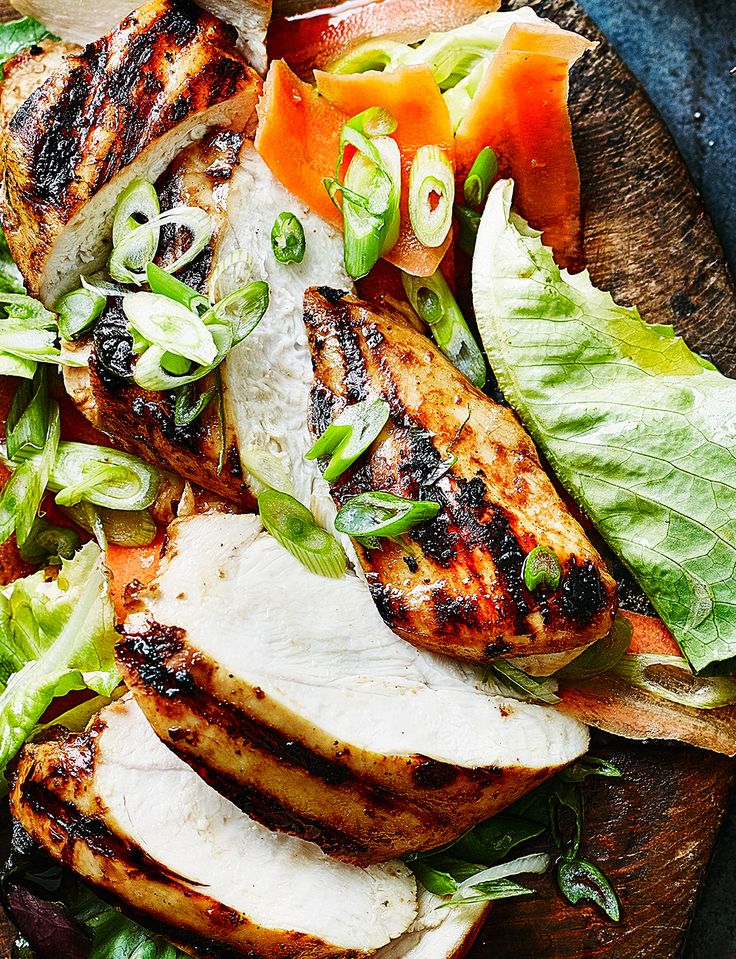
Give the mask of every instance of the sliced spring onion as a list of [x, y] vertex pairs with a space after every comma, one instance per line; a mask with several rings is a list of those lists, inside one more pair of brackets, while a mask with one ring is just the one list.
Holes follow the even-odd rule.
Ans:
[[610, 670], [611, 674], [661, 699], [684, 706], [699, 709], [715, 709], [736, 703], [736, 680], [729, 676], [695, 676], [685, 658], [675, 656], [654, 654], [627, 654]]
[[128, 294], [131, 290], [120, 284], [112, 282], [104, 271], [100, 271], [86, 278], [83, 274], [80, 278], [82, 288], [90, 291], [106, 298], [115, 297], [122, 297]]
[[262, 492], [258, 497], [259, 514], [265, 527], [278, 542], [298, 559], [307, 569], [316, 574], [331, 578], [340, 578], [346, 571], [346, 557], [342, 548], [332, 535], [318, 526], [311, 512], [294, 498], [288, 494], [269, 489]]
[[68, 527], [53, 526], [38, 516], [33, 526], [30, 534], [19, 550], [21, 556], [24, 561], [33, 565], [42, 565], [55, 564], [64, 559], [71, 559], [80, 546], [80, 537], [76, 531]]
[[278, 215], [273, 225], [271, 233], [271, 243], [274, 256], [280, 263], [299, 263], [303, 261], [306, 249], [306, 241], [303, 226], [297, 217], [292, 212], [283, 212]]
[[551, 863], [551, 858], [548, 854], [538, 853], [522, 856], [509, 862], [496, 865], [480, 871], [459, 883], [459, 889], [468, 889], [483, 883], [525, 874], [540, 874], [545, 872]]
[[58, 327], [60, 336], [64, 339], [70, 341], [76, 339], [92, 327], [106, 306], [107, 301], [106, 297], [89, 289], [83, 287], [62, 296], [55, 306], [58, 317]]
[[270, 286], [264, 281], [255, 281], [221, 299], [203, 315], [202, 320], [207, 325], [227, 323], [232, 327], [233, 347], [248, 336], [258, 325], [267, 311], [270, 301]]
[[[158, 196], [152, 183], [145, 180], [133, 180], [122, 193], [117, 201], [113, 224], [112, 237], [113, 247], [120, 245], [126, 237], [140, 225], [153, 221], [160, 215], [160, 204]], [[158, 235], [154, 248], [158, 245]]]
[[220, 449], [217, 468], [217, 476], [221, 474], [225, 464], [227, 436], [223, 382], [221, 369], [217, 368], [214, 372], [215, 387], [217, 395], [220, 439]]
[[619, 662], [627, 651], [631, 642], [632, 630], [631, 623], [620, 612], [616, 616], [610, 633], [587, 648], [575, 659], [555, 674], [562, 679], [577, 681], [589, 679], [611, 671]]
[[80, 503], [64, 510], [78, 526], [93, 533], [100, 527], [105, 541], [127, 547], [136, 547], [149, 545], [157, 535], [156, 523], [148, 510], [131, 511], [96, 507], [88, 503]]
[[251, 478], [263, 488], [270, 488], [277, 491], [293, 495], [294, 491], [294, 484], [285, 467], [282, 457], [267, 449], [250, 446], [240, 450], [241, 463]]
[[[179, 376], [184, 375], [190, 372], [192, 365], [190, 360], [167, 351], [162, 354], [161, 359], [161, 366], [169, 373]], [[152, 345], [145, 340], [143, 350], [148, 348]], [[135, 338], [134, 340], [134, 350], [135, 348]]]
[[414, 309], [427, 324], [437, 345], [449, 360], [478, 388], [482, 388], [486, 381], [486, 366], [485, 359], [442, 273], [438, 270], [433, 276], [421, 278], [402, 273], [402, 280], [405, 292]]
[[353, 496], [340, 509], [335, 519], [335, 529], [358, 539], [368, 539], [400, 536], [418, 525], [434, 518], [441, 511], [441, 505], [434, 501], [414, 501], [387, 492], [372, 491]]
[[129, 328], [160, 349], [203, 365], [211, 364], [217, 354], [217, 348], [212, 335], [202, 318], [173, 299], [155, 293], [138, 292], [127, 295], [123, 300], [123, 310], [129, 322]]
[[398, 121], [389, 111], [381, 107], [370, 107], [351, 119], [348, 124], [350, 128], [372, 138], [392, 135], [398, 127]]
[[496, 154], [492, 148], [487, 146], [480, 151], [473, 164], [464, 182], [463, 189], [465, 202], [471, 207], [478, 208], [482, 207], [485, 202], [491, 187], [498, 173], [498, 162]]
[[135, 364], [133, 374], [134, 381], [143, 389], [154, 391], [163, 391], [174, 390], [184, 385], [198, 381], [210, 373], [221, 363], [232, 347], [233, 343], [232, 328], [226, 324], [208, 324], [208, 328], [217, 346], [217, 354], [212, 364], [197, 365], [186, 375], [175, 375], [166, 371], [161, 363], [166, 351], [152, 345], [141, 354]]
[[332, 454], [331, 459], [323, 474], [326, 482], [334, 483], [368, 448], [380, 434], [389, 417], [389, 405], [384, 400], [379, 399], [371, 401], [368, 400], [346, 407], [329, 426], [308, 452], [305, 458], [312, 460]]
[[154, 219], [131, 230], [118, 245], [113, 248], [108, 264], [109, 275], [117, 282], [141, 285], [147, 281], [146, 266], [152, 261], [156, 251], [159, 233], [162, 227], [170, 225], [184, 226], [191, 236], [189, 246], [170, 264], [163, 268], [169, 273], [176, 273], [198, 256], [210, 241], [213, 228], [211, 218], [203, 209], [181, 206], [162, 213]]
[[542, 679], [530, 676], [510, 662], [502, 660], [496, 660], [490, 667], [493, 673], [497, 675], [502, 681], [513, 689], [536, 701], [550, 705], [555, 705], [562, 701], [556, 694], [556, 683], [552, 680]]
[[213, 388], [198, 394], [193, 384], [187, 384], [177, 389], [174, 405], [174, 422], [176, 426], [185, 427], [197, 420], [207, 408], [218, 392]]
[[13, 397], [6, 424], [6, 439], [7, 455], [12, 460], [17, 461], [41, 451], [45, 445], [50, 415], [50, 407], [45, 370], [39, 367], [32, 382], [24, 380], [18, 385]]
[[419, 148], [410, 169], [408, 206], [411, 224], [418, 239], [425, 246], [433, 248], [442, 246], [452, 225], [452, 214], [455, 192], [455, 183], [453, 167], [445, 152], [435, 145], [428, 145]]
[[146, 268], [147, 279], [152, 293], [167, 297], [175, 301], [189, 310], [198, 314], [202, 313], [209, 309], [210, 305], [208, 298], [159, 267], [155, 263], [149, 262]]
[[124, 467], [92, 461], [81, 465], [76, 484], [64, 486], [56, 495], [55, 502], [60, 506], [73, 506], [84, 500], [89, 502], [91, 498], [101, 488], [125, 481], [127, 473]]
[[365, 41], [329, 66], [329, 71], [338, 74], [347, 74], [360, 73], [372, 70], [381, 71], [399, 64], [410, 53], [411, 49], [408, 45], [394, 41], [381, 38], [377, 40]]
[[562, 567], [554, 551], [549, 547], [540, 544], [532, 549], [525, 559], [522, 569], [522, 575], [526, 589], [530, 592], [534, 592], [541, 587], [546, 590], [553, 591], [559, 587], [562, 575]]
[[455, 205], [455, 215], [459, 229], [459, 240], [461, 248], [471, 258], [474, 254], [476, 241], [481, 217], [480, 213], [460, 205]]
[[57, 493], [83, 485], [87, 488], [83, 500], [97, 506], [132, 511], [147, 509], [155, 500], [160, 481], [160, 471], [129, 454], [97, 445], [63, 441], [59, 445], [55, 462], [51, 470], [47, 484], [50, 489]]
[[235, 289], [241, 289], [251, 281], [254, 271], [252, 257], [244, 251], [239, 250], [219, 259], [213, 271], [210, 282], [210, 304], [214, 306], [215, 302]]

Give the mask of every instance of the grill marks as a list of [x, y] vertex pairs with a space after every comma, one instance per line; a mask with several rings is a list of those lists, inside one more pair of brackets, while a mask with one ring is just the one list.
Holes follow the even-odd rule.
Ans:
[[[316, 377], [309, 425], [315, 436], [321, 435], [337, 409], [367, 397], [380, 396], [390, 404], [389, 427], [366, 455], [332, 487], [338, 506], [355, 494], [376, 488], [410, 498], [437, 501], [443, 506], [436, 518], [413, 529], [405, 538], [405, 547], [385, 540], [380, 551], [357, 547], [375, 601], [385, 620], [396, 632], [419, 645], [480, 661], [497, 655], [542, 654], [580, 647], [608, 632], [615, 607], [615, 586], [598, 556], [542, 471], [536, 452], [511, 412], [482, 395], [454, 370], [428, 340], [393, 316], [379, 314], [353, 298], [309, 290], [305, 299], [305, 318]], [[561, 588], [552, 596], [531, 596], [523, 586], [522, 567], [526, 556], [539, 542], [553, 547], [565, 571]]]

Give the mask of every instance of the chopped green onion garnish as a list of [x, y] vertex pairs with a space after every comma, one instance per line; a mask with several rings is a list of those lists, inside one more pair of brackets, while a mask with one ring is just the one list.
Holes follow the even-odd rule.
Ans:
[[81, 486], [85, 489], [82, 499], [97, 506], [132, 511], [147, 509], [155, 500], [161, 476], [158, 470], [127, 453], [96, 445], [73, 442], [61, 442], [58, 448], [57, 456], [48, 480], [49, 488], [67, 500], [73, 499], [73, 491]]
[[127, 547], [136, 547], [149, 545], [157, 535], [156, 523], [148, 510], [132, 511], [104, 508], [84, 502], [64, 510], [81, 528], [96, 534], [101, 530], [104, 541]]
[[341, 74], [361, 73], [372, 70], [381, 71], [402, 61], [403, 57], [410, 48], [405, 44], [381, 38], [364, 42], [333, 63], [328, 68], [330, 72]]
[[194, 313], [202, 313], [209, 309], [210, 305], [209, 300], [192, 287], [186, 284], [152, 262], [147, 264], [146, 271], [148, 283], [152, 293], [167, 297], [175, 301]]
[[212, 388], [203, 393], [198, 394], [193, 384], [187, 384], [177, 389], [174, 406], [174, 425], [181, 427], [188, 426], [199, 418], [217, 394], [216, 388]]
[[128, 294], [123, 300], [122, 306], [130, 327], [151, 344], [161, 349], [200, 364], [211, 364], [217, 354], [217, 349], [211, 333], [202, 318], [173, 299], [153, 293], [140, 292]]
[[434, 501], [414, 501], [386, 492], [373, 491], [356, 495], [348, 500], [339, 511], [335, 520], [335, 529], [358, 539], [400, 536], [418, 525], [434, 518], [441, 511], [441, 505]]
[[498, 173], [498, 162], [496, 154], [491, 147], [484, 147], [477, 156], [464, 183], [463, 190], [465, 201], [471, 207], [479, 208], [483, 206], [493, 183]]
[[282, 212], [277, 217], [272, 228], [271, 237], [272, 250], [275, 257], [280, 263], [301, 263], [305, 255], [306, 245], [304, 230], [298, 218], [292, 212]]
[[455, 187], [453, 166], [446, 154], [438, 146], [428, 145], [420, 148], [417, 152], [410, 171], [408, 204], [410, 220], [416, 236], [424, 246], [435, 248], [443, 245], [451, 226]]
[[545, 545], [538, 545], [527, 555], [522, 568], [522, 576], [527, 590], [532, 593], [541, 587], [552, 592], [559, 587], [562, 575], [562, 567], [554, 551]]
[[270, 450], [249, 446], [240, 450], [241, 463], [251, 478], [261, 488], [270, 488], [277, 491], [292, 494], [294, 490], [294, 485], [291, 477], [287, 471], [282, 457]]
[[459, 238], [461, 249], [471, 258], [474, 254], [476, 241], [481, 217], [480, 213], [463, 206], [455, 205], [455, 216], [457, 220], [459, 229]]
[[553, 680], [536, 678], [529, 675], [508, 661], [502, 660], [495, 660], [491, 666], [491, 670], [505, 683], [509, 685], [514, 691], [519, 692], [536, 701], [551, 705], [557, 704], [562, 701], [556, 694], [556, 685]]
[[308, 569], [315, 574], [333, 578], [340, 578], [346, 572], [346, 557], [342, 548], [333, 536], [319, 526], [311, 512], [293, 497], [285, 493], [269, 489], [262, 492], [258, 497], [259, 514], [266, 529], [280, 544], [290, 552]]
[[66, 340], [74, 340], [90, 329], [103, 311], [107, 302], [106, 298], [88, 289], [82, 287], [63, 296], [57, 303], [55, 309], [58, 316], [58, 327], [60, 336]]
[[[160, 214], [160, 204], [155, 188], [151, 182], [143, 180], [135, 180], [124, 190], [118, 199], [113, 222], [112, 239], [113, 247], [119, 246], [138, 226], [155, 220]], [[153, 254], [158, 243], [158, 233], [152, 236], [155, 241]]]
[[363, 401], [348, 407], [332, 422], [306, 455], [306, 458], [312, 460], [332, 454], [330, 461], [323, 475], [328, 482], [333, 483], [365, 452], [381, 432], [389, 417], [389, 405], [384, 400], [378, 399], [373, 401]]
[[147, 281], [146, 265], [154, 259], [161, 227], [171, 225], [184, 226], [191, 236], [189, 247], [170, 264], [164, 267], [166, 272], [175, 273], [196, 258], [208, 244], [211, 238], [213, 228], [210, 216], [203, 209], [182, 206], [174, 208], [161, 214], [154, 219], [131, 230], [113, 250], [108, 263], [108, 269], [112, 279], [121, 283], [130, 283], [140, 285]]
[[[161, 365], [167, 372], [178, 376], [182, 376], [186, 374], [191, 370], [192, 364], [190, 360], [167, 351], [162, 354], [161, 359]], [[147, 341], [143, 341], [144, 344], [143, 349], [147, 349], [152, 345]], [[134, 341], [134, 350], [137, 351], [135, 339]]]
[[435, 342], [448, 359], [478, 388], [483, 388], [486, 380], [486, 365], [484, 357], [442, 273], [438, 270], [433, 276], [419, 278], [402, 273], [402, 280], [405, 292], [414, 309], [429, 327]]
[[270, 301], [270, 287], [265, 281], [253, 281], [243, 288], [235, 291], [222, 299], [209, 309], [201, 318], [206, 325], [219, 324], [229, 324], [232, 329], [233, 341], [232, 346], [236, 345], [248, 336], [260, 323], [268, 308]]
[[680, 705], [698, 709], [714, 709], [736, 703], [736, 680], [728, 676], [695, 676], [686, 660], [677, 656], [654, 654], [627, 654], [610, 670], [611, 674], [657, 697]]
[[41, 367], [36, 371], [33, 381], [21, 380], [14, 394], [6, 423], [6, 444], [8, 457], [13, 461], [17, 461], [42, 450], [46, 441], [50, 412], [50, 408], [45, 369]]
[[29, 537], [20, 548], [19, 552], [25, 562], [35, 565], [57, 563], [63, 559], [71, 559], [80, 546], [80, 537], [76, 531], [68, 527], [53, 526], [39, 516], [34, 524]]
[[398, 121], [389, 111], [381, 107], [371, 107], [351, 119], [347, 125], [370, 138], [389, 136], [395, 132], [398, 126]]

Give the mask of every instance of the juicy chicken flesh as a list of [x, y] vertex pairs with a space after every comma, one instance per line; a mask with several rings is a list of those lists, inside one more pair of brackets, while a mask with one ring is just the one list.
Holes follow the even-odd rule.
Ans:
[[156, 180], [180, 151], [212, 128], [249, 122], [261, 82], [235, 49], [235, 31], [199, 9], [167, 0], [152, 0], [123, 22], [118, 29], [65, 61], [13, 116], [4, 141], [3, 227], [14, 257], [25, 277], [30, 293], [51, 307], [62, 293], [78, 285], [80, 273], [92, 273], [104, 263], [117, 196], [136, 178]]
[[[217, 402], [212, 402], [193, 425], [178, 428], [173, 420], [173, 403], [170, 394], [144, 391], [131, 381], [117, 377], [110, 370], [119, 368], [122, 349], [132, 361], [132, 342], [118, 300], [111, 300], [93, 336], [74, 344], [65, 344], [68, 352], [89, 357], [89, 367], [63, 369], [66, 389], [76, 406], [99, 429], [112, 436], [120, 447], [156, 465], [169, 469], [243, 507], [252, 507], [255, 502], [248, 486], [243, 483], [235, 433], [226, 426], [224, 468], [218, 472], [222, 439]], [[215, 231], [207, 248], [177, 276], [207, 296], [219, 246], [226, 226], [231, 180], [245, 136], [240, 133], [220, 130], [210, 133], [201, 141], [190, 146], [173, 163], [156, 185], [163, 211], [181, 205], [196, 206], [208, 212]], [[156, 259], [163, 267], [177, 258], [186, 243], [184, 227], [164, 230]], [[204, 392], [213, 384], [204, 379], [198, 388]]]
[[116, 901], [134, 911], [147, 924], [185, 943], [197, 956], [196, 947], [212, 939], [207, 955], [320, 959], [324, 957], [356, 957], [368, 954], [396, 939], [412, 925], [417, 913], [416, 883], [406, 866], [396, 861], [361, 869], [329, 858], [314, 844], [266, 829], [225, 800], [158, 740], [137, 705], [128, 697], [105, 709], [83, 734], [27, 746], [21, 756], [11, 789], [11, 812], [36, 842]]
[[467, 667], [406, 644], [382, 623], [363, 581], [349, 574], [337, 580], [315, 576], [263, 530], [257, 516], [210, 515], [178, 521], [171, 528], [162, 568], [151, 590], [138, 596], [143, 607], [127, 620], [117, 657], [125, 679], [158, 734], [232, 800], [269, 824], [312, 839], [330, 852], [349, 861], [365, 863], [443, 844], [502, 808], [587, 749], [586, 727], [545, 708], [491, 695]]
[[[134, 0], [99, 0], [93, 3], [87, 0], [12, 0], [14, 7], [22, 14], [34, 17], [46, 25], [53, 34], [64, 40], [83, 45], [96, 40], [113, 29], [138, 6]], [[266, 58], [264, 41], [271, 14], [271, 0], [199, 0], [197, 5], [237, 28], [239, 45], [251, 65], [261, 72], [265, 72]]]
[[[414, 499], [434, 500], [442, 505], [438, 516], [408, 533], [409, 545], [384, 540], [377, 550], [356, 545], [374, 600], [388, 626], [417, 646], [482, 663], [499, 656], [546, 655], [573, 654], [609, 632], [616, 609], [616, 587], [601, 558], [562, 501], [541, 466], [534, 446], [510, 410], [492, 401], [470, 385], [429, 340], [396, 315], [382, 313], [340, 292], [314, 289], [305, 296], [305, 319], [316, 378], [311, 400], [310, 425], [318, 437], [345, 405], [380, 396], [389, 403], [391, 414], [387, 427], [365, 456], [331, 488], [340, 507], [353, 495], [375, 489]], [[563, 570], [559, 588], [541, 597], [526, 591], [521, 570], [526, 556], [539, 544], [553, 549]]]

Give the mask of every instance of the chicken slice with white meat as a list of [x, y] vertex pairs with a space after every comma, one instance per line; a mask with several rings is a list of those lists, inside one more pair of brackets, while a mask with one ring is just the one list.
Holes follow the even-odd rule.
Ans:
[[144, 923], [180, 942], [196, 956], [206, 942], [209, 956], [257, 956], [267, 959], [353, 959], [370, 953], [398, 938], [412, 925], [417, 913], [416, 881], [406, 866], [398, 861], [362, 868], [331, 860], [314, 844], [264, 828], [222, 797], [159, 741], [134, 701], [129, 696], [102, 711], [82, 734], [26, 746], [20, 758], [11, 784], [11, 812], [37, 844], [117, 902], [135, 912]]
[[258, 517], [212, 514], [181, 520], [169, 527], [167, 549], [152, 589], [138, 595], [141, 610], [128, 618], [116, 653], [124, 677], [158, 734], [226, 796], [270, 825], [312, 839], [334, 855], [359, 863], [374, 862], [407, 852], [438, 847], [502, 808], [587, 750], [586, 727], [547, 708], [494, 695], [468, 667], [418, 649], [395, 636], [380, 618], [365, 583], [353, 575], [331, 580], [311, 573], [262, 529]]

